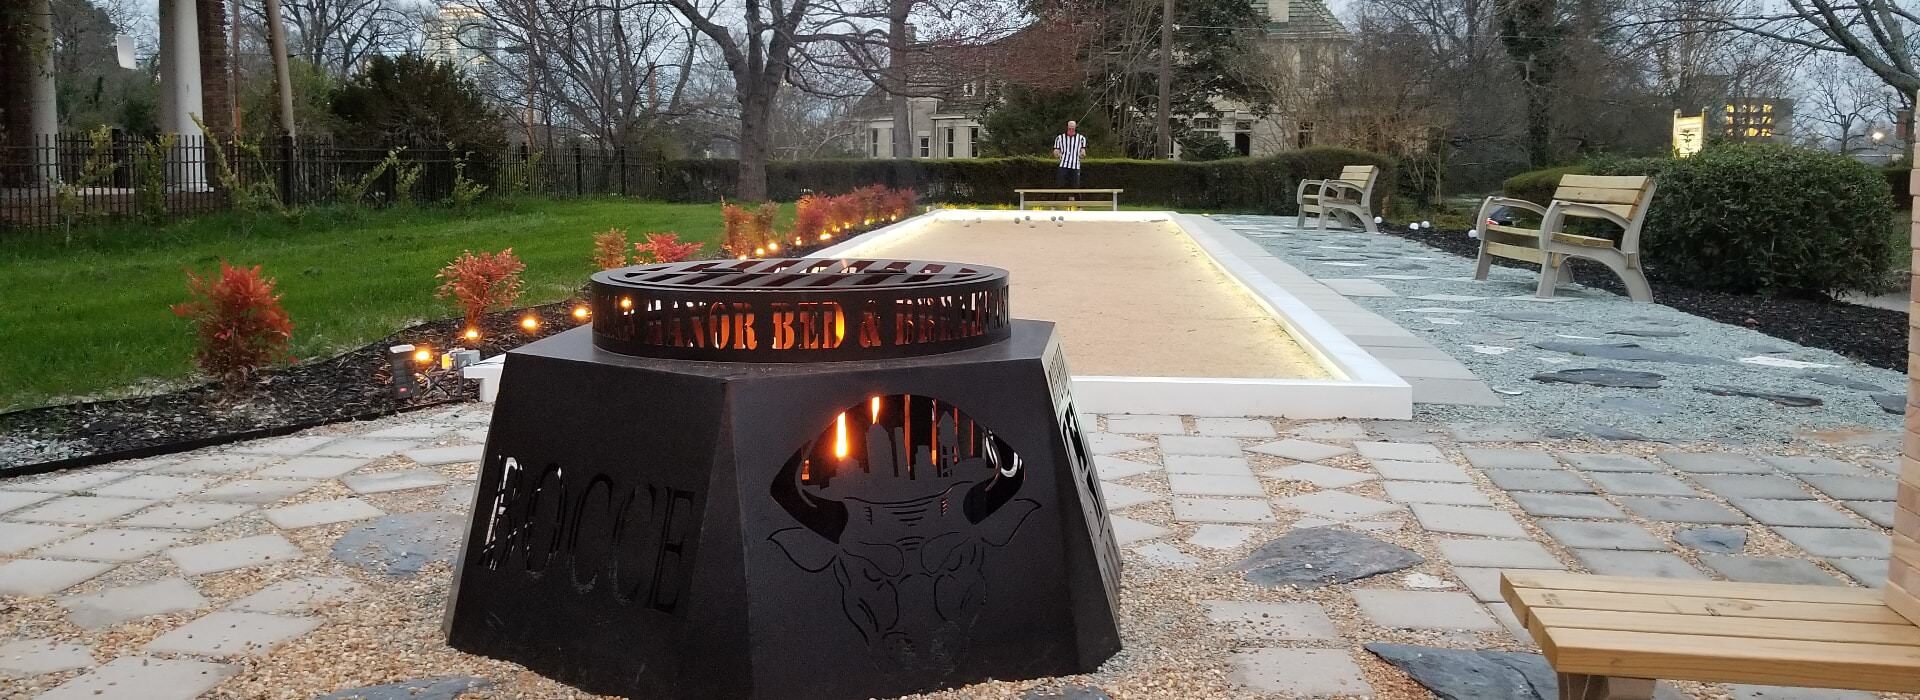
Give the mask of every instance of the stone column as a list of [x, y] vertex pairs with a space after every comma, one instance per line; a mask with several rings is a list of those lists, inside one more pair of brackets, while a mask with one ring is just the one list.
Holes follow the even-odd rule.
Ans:
[[169, 180], [176, 191], [202, 191], [207, 189], [203, 132], [193, 119], [204, 116], [197, 25], [197, 3], [193, 0], [161, 0], [162, 71], [161, 90], [163, 96], [162, 131], [180, 135], [169, 170]]
[[[1909, 311], [1909, 346], [1908, 395], [1902, 444], [1902, 454], [1893, 540], [1885, 598], [1888, 605], [1911, 622], [1920, 623], [1920, 590], [1920, 381], [1915, 380], [1915, 372], [1920, 369], [1920, 276], [1915, 276]], [[1916, 208], [1911, 218], [1910, 239], [1914, 260], [1920, 263], [1920, 208]], [[1910, 182], [1916, 204], [1920, 204], [1920, 170]]]
[[32, 64], [28, 68], [32, 138], [35, 148], [34, 153], [35, 179], [45, 183], [57, 182], [59, 178], [56, 139], [59, 127], [56, 98], [55, 66], [52, 42], [52, 12], [49, 0], [31, 0], [29, 7], [30, 21], [28, 30], [31, 34], [33, 47], [29, 52]]

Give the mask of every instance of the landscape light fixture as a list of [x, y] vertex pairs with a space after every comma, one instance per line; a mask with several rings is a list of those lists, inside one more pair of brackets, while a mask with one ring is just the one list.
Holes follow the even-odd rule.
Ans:
[[584, 323], [591, 319], [591, 313], [588, 306], [583, 304], [575, 306], [571, 313], [572, 317], [578, 322]]
[[480, 333], [477, 328], [472, 328], [470, 327], [465, 330], [463, 334], [464, 339], [471, 341], [475, 341], [481, 338]]
[[520, 322], [520, 326], [525, 332], [532, 333], [537, 332], [540, 326], [540, 320], [533, 314], [524, 315]]
[[[416, 349], [412, 344], [393, 345], [389, 349], [389, 359], [391, 374], [391, 384], [394, 397], [403, 400], [410, 399], [418, 392], [419, 384], [413, 365]], [[427, 352], [430, 360], [430, 352], [424, 349], [419, 352]]]

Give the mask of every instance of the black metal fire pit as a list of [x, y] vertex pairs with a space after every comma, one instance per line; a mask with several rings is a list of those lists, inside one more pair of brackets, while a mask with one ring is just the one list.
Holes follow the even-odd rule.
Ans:
[[589, 691], [648, 698], [869, 698], [932, 690], [992, 679], [1019, 679], [1090, 672], [1116, 651], [1119, 557], [1072, 401], [1068, 368], [1051, 323], [1011, 319], [1005, 270], [952, 263], [881, 260], [782, 259], [681, 263], [610, 270], [593, 276], [592, 324], [509, 352], [446, 624], [452, 647], [512, 661]]

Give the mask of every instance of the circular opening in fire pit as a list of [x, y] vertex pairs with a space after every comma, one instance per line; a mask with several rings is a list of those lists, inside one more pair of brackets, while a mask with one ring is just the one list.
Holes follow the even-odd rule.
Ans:
[[898, 260], [782, 258], [778, 259], [695, 261], [623, 268], [596, 273], [592, 278], [592, 327], [597, 348], [633, 356], [736, 362], [805, 362], [891, 358], [941, 353], [982, 346], [1006, 339], [1010, 333], [1007, 272], [1000, 268], [948, 262]]

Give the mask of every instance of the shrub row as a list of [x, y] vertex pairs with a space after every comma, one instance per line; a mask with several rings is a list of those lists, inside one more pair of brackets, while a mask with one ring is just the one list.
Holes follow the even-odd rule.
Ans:
[[[1292, 214], [1296, 208], [1295, 191], [1299, 180], [1334, 177], [1344, 165], [1373, 164], [1385, 169], [1380, 180], [1383, 194], [1395, 180], [1392, 160], [1377, 154], [1342, 148], [1310, 148], [1262, 158], [1241, 158], [1204, 162], [1095, 159], [1084, 162], [1083, 185], [1088, 188], [1124, 188], [1123, 203], [1191, 209]], [[877, 183], [891, 188], [917, 190], [923, 202], [997, 204], [1017, 202], [1014, 188], [1053, 188], [1056, 164], [1045, 158], [1015, 157], [1009, 158], [934, 160], [894, 160], [864, 159], [775, 162], [769, 168], [769, 196], [776, 201], [794, 200], [811, 191], [842, 192]], [[737, 163], [730, 160], [674, 160], [655, 164], [639, 196], [678, 202], [716, 201], [732, 197]]]
[[1877, 292], [1886, 288], [1895, 249], [1894, 219], [1887, 177], [1880, 169], [1837, 154], [1810, 149], [1763, 144], [1733, 144], [1711, 147], [1688, 159], [1595, 157], [1582, 165], [1523, 173], [1506, 181], [1506, 195], [1544, 203], [1562, 174], [1655, 175], [1658, 189], [1640, 241], [1642, 255], [1664, 277], [1698, 287], [1740, 293], [1834, 294], [1847, 291]]

